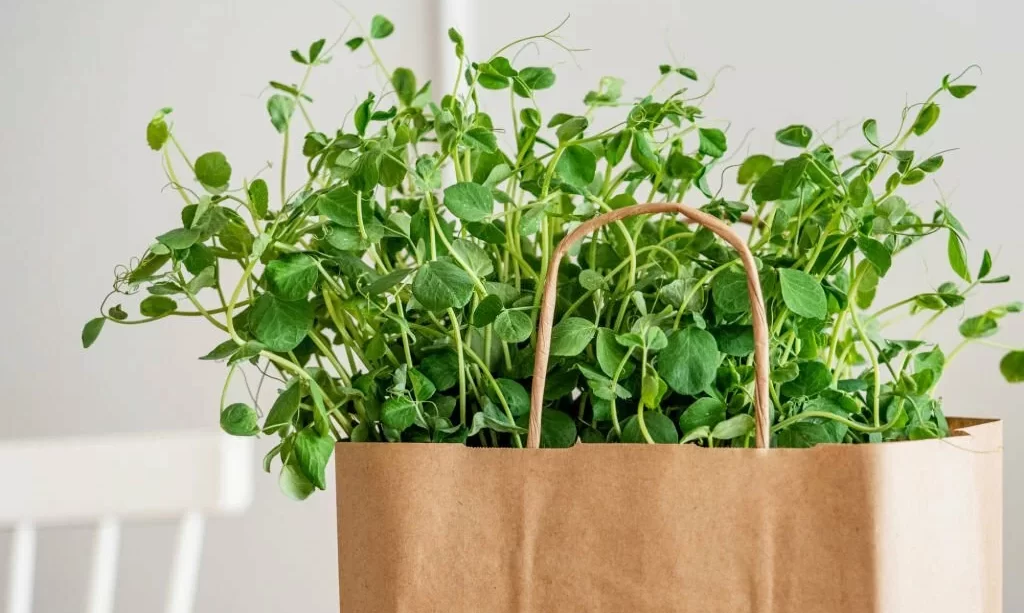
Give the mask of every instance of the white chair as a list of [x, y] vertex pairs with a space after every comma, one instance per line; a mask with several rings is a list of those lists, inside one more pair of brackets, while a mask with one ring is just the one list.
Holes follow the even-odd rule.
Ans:
[[96, 524], [91, 577], [85, 610], [89, 613], [110, 613], [113, 609], [122, 520], [180, 518], [166, 601], [166, 613], [188, 613], [193, 605], [204, 532], [204, 519], [207, 515], [240, 513], [251, 503], [253, 480], [253, 441], [215, 433], [172, 433], [168, 434], [122, 435], [82, 439], [23, 441], [0, 441], [0, 529], [13, 527], [7, 594], [6, 613], [30, 613], [32, 607], [37, 529], [48, 526]]

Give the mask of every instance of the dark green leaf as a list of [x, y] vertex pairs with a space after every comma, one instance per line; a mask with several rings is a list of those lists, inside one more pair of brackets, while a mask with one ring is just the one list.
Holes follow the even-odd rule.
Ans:
[[259, 217], [263, 217], [267, 214], [269, 203], [269, 192], [266, 182], [262, 179], [256, 179], [249, 185], [248, 194], [250, 202]]
[[307, 427], [298, 433], [295, 439], [294, 448], [295, 460], [306, 478], [318, 488], [322, 490], [326, 488], [326, 481], [325, 470], [333, 451], [335, 442], [331, 436], [321, 434], [311, 427]]
[[585, 147], [578, 145], [570, 145], [563, 152], [556, 165], [556, 176], [565, 183], [579, 190], [586, 188], [593, 182], [596, 170], [597, 159], [593, 152]]
[[772, 158], [766, 155], [760, 154], [749, 156], [742, 164], [738, 171], [737, 182], [742, 185], [746, 185], [755, 182], [769, 170], [774, 164]]
[[199, 231], [194, 229], [178, 228], [161, 235], [156, 238], [157, 241], [172, 250], [178, 251], [187, 249], [196, 243], [200, 235]]
[[400, 67], [395, 70], [391, 78], [391, 82], [400, 101], [404, 106], [409, 106], [416, 94], [416, 77], [411, 69]]
[[140, 307], [140, 313], [146, 317], [161, 317], [169, 314], [173, 312], [177, 309], [177, 303], [169, 297], [155, 295], [148, 297], [141, 302]]
[[783, 395], [790, 397], [812, 396], [830, 387], [832, 380], [832, 372], [824, 363], [814, 360], [799, 360], [799, 373], [796, 378], [782, 385], [780, 390]]
[[472, 322], [475, 327], [482, 328], [492, 323], [503, 310], [503, 305], [501, 300], [498, 296], [492, 295], [487, 295], [477, 306], [473, 312], [472, 318]]
[[283, 254], [279, 259], [274, 260], [267, 264], [265, 271], [268, 291], [283, 301], [305, 300], [315, 285], [318, 278], [317, 262], [314, 258], [302, 253]]
[[938, 119], [940, 114], [940, 108], [936, 103], [930, 102], [921, 108], [912, 126], [911, 130], [915, 135], [920, 136], [928, 132]]
[[292, 380], [288, 387], [279, 394], [266, 417], [263, 429], [265, 433], [273, 433], [290, 425], [299, 408], [302, 394], [302, 389], [297, 380]]
[[256, 301], [249, 312], [248, 320], [253, 333], [269, 350], [276, 352], [286, 352], [295, 349], [302, 341], [313, 325], [314, 316], [312, 304], [305, 300], [295, 301], [283, 301], [271, 294], [263, 294]]
[[800, 421], [785, 428], [776, 435], [775, 446], [782, 448], [809, 448], [819, 444], [825, 444], [833, 442], [828, 430], [823, 424], [819, 424], [808, 421]]
[[83, 328], [81, 335], [81, 340], [83, 348], [89, 348], [96, 340], [101, 332], [106, 320], [104, 317], [98, 317], [87, 322]]
[[683, 433], [687, 434], [701, 427], [712, 428], [720, 422], [726, 419], [726, 405], [715, 398], [706, 397], [698, 399], [685, 410], [679, 417], [679, 426]]
[[722, 130], [711, 128], [699, 128], [699, 149], [700, 153], [711, 157], [718, 158], [723, 156], [727, 148], [726, 135]]
[[500, 339], [506, 342], [513, 343], [521, 342], [529, 338], [533, 330], [533, 322], [530, 316], [522, 311], [516, 310], [503, 310], [496, 318], [493, 324], [494, 331]]
[[[679, 444], [679, 434], [671, 420], [667, 416], [655, 411], [644, 411], [644, 424], [652, 440], [657, 444]], [[632, 443], [641, 444], [647, 442], [640, 427], [640, 422], [636, 416], [632, 416], [623, 424], [621, 441], [625, 443]]]
[[884, 276], [888, 271], [892, 263], [891, 253], [887, 247], [879, 241], [864, 235], [859, 235], [856, 239], [856, 244], [866, 258], [875, 268], [879, 276]]

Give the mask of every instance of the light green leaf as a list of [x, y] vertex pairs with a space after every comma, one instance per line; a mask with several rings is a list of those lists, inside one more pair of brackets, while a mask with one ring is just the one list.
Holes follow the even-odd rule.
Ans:
[[302, 394], [302, 388], [298, 381], [293, 379], [287, 388], [279, 394], [266, 417], [264, 422], [263, 431], [269, 434], [290, 425], [299, 407]]
[[255, 436], [260, 432], [257, 413], [253, 408], [243, 403], [235, 403], [222, 410], [220, 414], [220, 424], [223, 430], [227, 433], [236, 436]]
[[273, 126], [278, 132], [283, 134], [287, 129], [296, 105], [293, 97], [282, 94], [275, 94], [270, 96], [267, 102], [267, 109]]
[[155, 295], [148, 297], [141, 302], [140, 307], [140, 313], [146, 317], [161, 317], [174, 312], [177, 308], [177, 303], [171, 298], [164, 296]]
[[198, 181], [207, 187], [217, 190], [226, 188], [231, 178], [232, 169], [223, 153], [217, 151], [205, 153], [195, 160], [195, 171]]
[[248, 193], [249, 199], [254, 209], [259, 217], [264, 217], [267, 213], [269, 205], [269, 192], [267, 184], [263, 179], [256, 179], [248, 186]]
[[968, 268], [966, 249], [959, 235], [950, 229], [947, 244], [947, 253], [949, 262], [952, 269], [959, 277], [968, 282], [972, 281], [970, 272]]
[[369, 33], [372, 38], [377, 39], [382, 39], [387, 37], [394, 32], [394, 25], [390, 20], [380, 14], [374, 15], [371, 21]]
[[315, 487], [302, 473], [298, 468], [289, 464], [285, 464], [282, 469], [279, 479], [279, 487], [288, 497], [296, 501], [301, 501], [306, 499], [315, 491]]
[[787, 307], [796, 315], [811, 319], [825, 319], [827, 312], [827, 303], [825, 293], [820, 282], [805, 272], [794, 269], [779, 269], [779, 273], [782, 296]]
[[584, 351], [596, 334], [597, 328], [594, 323], [589, 320], [577, 317], [569, 317], [556, 324], [552, 331], [550, 353], [556, 356], [576, 356]]
[[813, 133], [809, 127], [802, 125], [790, 125], [776, 132], [775, 136], [777, 141], [784, 145], [802, 148], [806, 148], [812, 139]]
[[151, 120], [147, 126], [146, 137], [147, 143], [152, 150], [159, 151], [164, 145], [169, 137], [169, 128], [162, 115]]
[[712, 295], [716, 309], [722, 313], [729, 314], [745, 313], [750, 311], [750, 301], [746, 274], [742, 271], [730, 268], [718, 274], [711, 282]]
[[200, 235], [199, 231], [194, 229], [179, 228], [170, 231], [159, 236], [155, 239], [160, 243], [170, 249], [177, 251], [187, 249], [196, 243]]
[[866, 258], [875, 268], [879, 276], [884, 276], [890, 268], [892, 263], [891, 251], [881, 242], [865, 235], [859, 235], [856, 239], [856, 244]]
[[[679, 434], [671, 420], [667, 416], [655, 411], [644, 411], [644, 423], [653, 441], [657, 444], [679, 444]], [[624, 443], [630, 443], [641, 444], [646, 443], [637, 416], [632, 416], [623, 424], [621, 440]]]
[[912, 126], [911, 130], [915, 135], [920, 136], [928, 132], [937, 121], [940, 114], [940, 108], [936, 103], [930, 102], [921, 108]]
[[493, 196], [491, 190], [477, 183], [461, 182], [450, 186], [444, 190], [444, 203], [451, 213], [462, 220], [470, 222], [481, 221], [493, 214]]
[[[530, 396], [528, 391], [518, 382], [507, 378], [500, 378], [495, 381], [502, 394], [513, 416], [518, 417], [529, 414], [530, 409]], [[487, 392], [497, 404], [498, 401], [497, 396], [492, 389]]]
[[393, 87], [400, 102], [406, 106], [410, 105], [416, 93], [416, 77], [412, 70], [408, 68], [400, 67], [395, 70], [392, 76], [391, 81]]
[[494, 267], [491, 258], [485, 250], [473, 241], [459, 238], [452, 243], [452, 252], [479, 278], [484, 278], [490, 275], [494, 272]]
[[418, 270], [412, 286], [413, 294], [419, 303], [431, 311], [441, 311], [451, 308], [463, 308], [470, 300], [473, 294], [474, 282], [464, 270], [452, 263], [445, 260], [436, 260], [427, 263]]
[[814, 360], [799, 360], [797, 364], [799, 368], [799, 373], [795, 378], [783, 384], [780, 389], [781, 393], [785, 396], [792, 397], [812, 396], [830, 387], [832, 382], [832, 371], [824, 363]]
[[[596, 347], [597, 359], [602, 371], [609, 377], [614, 377], [617, 368], [626, 355], [626, 349], [617, 341], [614, 333], [611, 329], [605, 328], [598, 329]], [[634, 367], [632, 362], [627, 362], [619, 377], [624, 379], [631, 373]]]
[[415, 403], [409, 399], [404, 397], [394, 397], [387, 400], [382, 407], [382, 421], [386, 427], [396, 430], [401, 432], [412, 426], [415, 421], [417, 413]]
[[722, 130], [713, 128], [699, 128], [699, 153], [715, 158], [722, 157], [726, 151], [727, 147], [726, 135]]
[[746, 185], [755, 182], [769, 170], [774, 164], [773, 159], [767, 155], [757, 154], [749, 157], [742, 163], [738, 171], [737, 178], [737, 182], [741, 185]]
[[713, 382], [721, 356], [718, 351], [714, 336], [705, 330], [692, 326], [673, 333], [668, 339], [668, 345], [658, 356], [657, 371], [673, 390], [683, 395], [694, 395], [704, 390]]
[[685, 410], [679, 417], [679, 426], [684, 434], [688, 434], [699, 428], [712, 428], [720, 422], [726, 420], [726, 405], [718, 399], [707, 397], [698, 399]]
[[749, 414], [739, 414], [718, 423], [712, 429], [711, 436], [716, 439], [723, 440], [729, 440], [747, 435], [753, 432], [755, 427], [754, 419]]
[[800, 421], [789, 426], [776, 435], [775, 445], [780, 448], [809, 448], [821, 444], [833, 442], [828, 430], [823, 424], [813, 423], [809, 421]]

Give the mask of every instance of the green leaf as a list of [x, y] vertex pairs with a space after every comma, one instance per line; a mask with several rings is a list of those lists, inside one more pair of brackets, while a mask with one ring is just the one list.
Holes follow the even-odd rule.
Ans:
[[809, 448], [819, 444], [824, 444], [833, 442], [828, 430], [825, 425], [806, 421], [800, 421], [789, 426], [776, 435], [775, 445], [780, 448]]
[[395, 70], [391, 79], [391, 83], [401, 103], [405, 106], [409, 106], [412, 102], [416, 94], [416, 77], [412, 70], [408, 68], [400, 67]]
[[522, 311], [516, 310], [505, 310], [498, 314], [493, 323], [493, 328], [497, 336], [502, 340], [509, 343], [516, 343], [524, 341], [531, 336], [533, 329], [533, 322], [531, 317]]
[[750, 311], [750, 300], [748, 290], [746, 273], [733, 269], [727, 269], [718, 274], [712, 281], [712, 296], [716, 309], [725, 314], [745, 313]]
[[936, 103], [932, 102], [922, 107], [917, 116], [911, 128], [912, 131], [915, 135], [920, 136], [928, 132], [937, 121], [940, 114], [940, 108]]
[[267, 213], [269, 205], [269, 192], [266, 182], [262, 179], [256, 179], [248, 186], [248, 193], [249, 199], [258, 217], [264, 217]]
[[480, 126], [476, 126], [467, 130], [462, 137], [462, 142], [468, 146], [484, 153], [492, 154], [497, 151], [497, 140], [493, 131], [487, 128]]
[[305, 300], [314, 287], [318, 278], [317, 261], [308, 255], [301, 253], [290, 253], [268, 263], [265, 270], [268, 291], [278, 298], [284, 301]]
[[867, 119], [862, 125], [862, 131], [867, 141], [873, 146], [878, 147], [879, 145], [879, 141], [877, 131], [877, 123], [875, 119]]
[[550, 351], [551, 355], [560, 356], [576, 356], [584, 351], [596, 334], [597, 328], [595, 324], [589, 320], [578, 317], [570, 317], [559, 322], [552, 330]]
[[532, 91], [547, 89], [554, 85], [556, 78], [554, 73], [550, 68], [542, 67], [527, 67], [520, 71], [512, 83], [514, 92], [521, 97], [526, 98], [530, 97]]
[[468, 182], [462, 182], [450, 186], [444, 190], [444, 203], [451, 213], [463, 221], [474, 222], [481, 221], [493, 214], [493, 195], [490, 189], [480, 184]]
[[199, 231], [194, 229], [179, 228], [172, 230], [157, 237], [156, 240], [161, 244], [172, 250], [178, 251], [187, 249], [197, 242], [200, 235]]
[[322, 435], [310, 426], [297, 433], [299, 434], [295, 437], [294, 448], [295, 459], [305, 477], [319, 489], [324, 490], [326, 486], [326, 467], [332, 454], [335, 442], [331, 436]]
[[371, 296], [379, 295], [388, 291], [401, 283], [411, 273], [416, 269], [410, 268], [399, 268], [375, 280], [366, 287], [366, 293]]
[[394, 397], [387, 400], [382, 407], [382, 422], [387, 427], [401, 432], [412, 426], [415, 421], [417, 413], [415, 403], [409, 399], [404, 397]]
[[801, 360], [797, 362], [799, 369], [799, 373], [796, 378], [783, 384], [780, 389], [781, 394], [792, 398], [799, 397], [810, 397], [830, 387], [832, 382], [832, 372], [824, 363], [814, 360]]
[[720, 422], [715, 425], [711, 432], [711, 436], [716, 439], [723, 440], [729, 440], [745, 436], [753, 432], [755, 428], [754, 418], [747, 414], [739, 414]]
[[503, 305], [501, 299], [495, 295], [489, 295], [477, 305], [473, 312], [472, 319], [472, 323], [474, 327], [482, 328], [494, 322], [496, 318], [503, 310]]
[[[657, 444], [679, 444], [679, 435], [675, 426], [667, 416], [655, 411], [644, 411], [644, 424], [653, 441]], [[623, 424], [621, 440], [624, 443], [630, 443], [641, 444], [646, 443], [637, 416], [632, 416]]]
[[220, 414], [220, 423], [221, 427], [226, 433], [236, 436], [256, 436], [260, 431], [258, 424], [258, 416], [255, 410], [246, 404], [242, 403], [235, 403], [223, 409]]
[[[569, 448], [575, 444], [578, 436], [575, 422], [572, 417], [560, 411], [553, 409], [548, 409], [542, 412], [540, 444], [541, 448]], [[526, 414], [520, 419], [526, 419]]]
[[164, 296], [155, 295], [148, 297], [141, 302], [140, 307], [140, 313], [146, 317], [161, 317], [169, 314], [173, 312], [177, 309], [177, 303], [171, 298]]
[[312, 304], [305, 300], [295, 301], [284, 301], [268, 293], [260, 296], [248, 312], [249, 325], [255, 337], [270, 350], [276, 352], [285, 352], [293, 350], [300, 344], [312, 327], [314, 320], [314, 314]]
[[959, 331], [963, 337], [971, 339], [990, 337], [995, 334], [998, 328], [998, 322], [995, 318], [987, 314], [966, 318], [959, 326]]
[[972, 85], [948, 85], [947, 89], [954, 98], [962, 99], [969, 95], [976, 90], [976, 86]]
[[[601, 369], [608, 377], [614, 377], [617, 369], [626, 355], [626, 349], [617, 341], [614, 333], [611, 329], [605, 328], [598, 329], [596, 348], [597, 359]], [[633, 369], [632, 363], [627, 363], [620, 375], [623, 379], [630, 374]]]
[[642, 132], [635, 132], [633, 136], [632, 143], [630, 149], [631, 159], [647, 173], [656, 175], [661, 170], [661, 161], [656, 153], [651, 146], [647, 136]]
[[365, 41], [364, 37], [354, 37], [348, 40], [344, 43], [350, 50], [354, 51], [360, 47]]
[[491, 258], [485, 250], [474, 242], [466, 239], [457, 239], [452, 244], [452, 252], [470, 270], [479, 278], [484, 278], [490, 275], [494, 272], [494, 267]]
[[205, 355], [199, 358], [200, 360], [213, 361], [221, 360], [229, 358], [239, 350], [239, 346], [234, 340], [230, 339], [221, 343]]
[[429, 311], [443, 311], [449, 308], [463, 308], [470, 300], [473, 293], [474, 283], [467, 273], [461, 268], [445, 260], [436, 260], [427, 263], [419, 269], [413, 282], [412, 289], [414, 297]]
[[723, 156], [726, 151], [727, 147], [726, 135], [722, 130], [713, 128], [699, 128], [699, 153], [715, 158], [719, 158]]
[[414, 368], [408, 368], [408, 377], [412, 387], [414, 396], [418, 402], [423, 402], [429, 400], [433, 397], [436, 391], [436, 387], [430, 379], [426, 375]]
[[1024, 382], [1024, 351], [1020, 350], [1011, 351], [1004, 355], [1000, 362], [1000, 371], [1006, 380], [1011, 383], [1017, 383]]
[[761, 154], [749, 156], [742, 164], [738, 170], [737, 181], [740, 185], [746, 185], [755, 182], [769, 170], [775, 164], [771, 157]]
[[419, 363], [419, 370], [434, 383], [436, 390], [443, 392], [455, 386], [458, 382], [459, 363], [457, 354], [452, 350], [447, 349], [427, 356]]
[[884, 276], [890, 268], [892, 263], [891, 253], [887, 247], [879, 241], [864, 235], [859, 235], [856, 239], [856, 244], [866, 258], [875, 268], [879, 276]]
[[195, 160], [195, 171], [198, 181], [205, 186], [216, 190], [226, 188], [230, 180], [232, 171], [231, 167], [223, 153], [217, 151], [205, 153]]
[[287, 129], [291, 118], [295, 109], [295, 100], [293, 97], [281, 94], [274, 94], [267, 100], [267, 108], [272, 124], [277, 131], [283, 134]]
[[607, 284], [602, 274], [592, 269], [588, 269], [580, 272], [578, 279], [578, 281], [581, 287], [588, 291], [595, 291], [607, 289]]
[[302, 394], [302, 389], [298, 381], [293, 379], [289, 386], [279, 394], [265, 419], [263, 429], [265, 433], [273, 433], [290, 425], [299, 408]]
[[282, 469], [279, 479], [279, 486], [283, 493], [295, 501], [301, 501], [306, 499], [315, 491], [315, 487], [302, 473], [299, 469], [289, 464], [285, 464]]
[[810, 275], [802, 271], [782, 268], [778, 270], [779, 274], [782, 296], [787, 307], [795, 314], [802, 317], [821, 320], [825, 318], [827, 313], [827, 303], [825, 293], [820, 282]]
[[657, 371], [673, 390], [684, 395], [695, 395], [708, 387], [714, 380], [721, 357], [714, 336], [705, 330], [692, 326], [673, 333], [668, 339], [668, 345], [658, 356]]
[[698, 399], [685, 410], [679, 417], [679, 426], [683, 433], [687, 434], [701, 427], [712, 428], [720, 422], [726, 420], [726, 407], [724, 403], [714, 398], [706, 397]]
[[983, 254], [982, 262], [978, 272], [978, 278], [983, 279], [989, 275], [991, 271], [993, 262], [990, 252], [986, 249]]
[[147, 143], [152, 150], [159, 151], [164, 145], [169, 137], [169, 129], [167, 124], [162, 115], [151, 120], [147, 126], [146, 135]]
[[590, 122], [584, 117], [576, 116], [570, 118], [566, 121], [558, 126], [556, 130], [556, 135], [560, 144], [570, 141], [581, 135], [588, 126]]
[[928, 173], [934, 172], [938, 170], [943, 166], [944, 158], [942, 155], [934, 155], [925, 160], [918, 165], [918, 169]]
[[106, 320], [104, 317], [99, 317], [88, 321], [84, 326], [81, 335], [81, 340], [83, 348], [88, 348], [92, 346], [98, 337], [102, 330]]
[[593, 182], [596, 173], [597, 157], [588, 149], [580, 145], [570, 145], [563, 152], [556, 165], [556, 176], [565, 183], [579, 190], [583, 190]]
[[970, 272], [968, 268], [966, 249], [959, 235], [951, 229], [949, 233], [947, 244], [947, 252], [948, 260], [952, 270], [960, 277], [964, 280], [968, 282], [972, 281]]
[[[530, 396], [528, 391], [518, 382], [507, 378], [500, 378], [495, 381], [503, 396], [513, 416], [518, 417], [528, 414], [530, 410]], [[498, 402], [497, 396], [493, 390], [488, 390], [488, 394], [496, 402]]]
[[777, 131], [775, 135], [777, 141], [784, 145], [802, 148], [807, 147], [812, 139], [813, 133], [809, 127], [802, 125], [794, 124]]
[[371, 21], [369, 33], [372, 38], [377, 39], [382, 39], [387, 37], [394, 32], [394, 25], [390, 20], [380, 14], [374, 15]]

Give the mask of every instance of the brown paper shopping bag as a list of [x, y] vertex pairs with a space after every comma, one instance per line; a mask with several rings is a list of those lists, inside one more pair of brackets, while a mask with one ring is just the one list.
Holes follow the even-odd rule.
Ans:
[[[993, 613], [1002, 611], [1002, 429], [999, 421], [950, 419], [954, 435], [946, 439], [858, 445], [821, 445], [808, 449], [770, 449], [767, 342], [764, 308], [753, 259], [743, 240], [719, 219], [678, 204], [649, 204], [623, 208], [585, 222], [558, 245], [547, 276], [537, 341], [528, 450], [471, 448], [460, 445], [341, 443], [336, 448], [340, 597], [342, 613], [551, 613], [574, 612], [643, 613]], [[558, 262], [575, 241], [599, 226], [633, 214], [677, 212], [708, 227], [738, 250], [747, 272], [755, 332], [757, 448], [753, 449], [617, 444], [580, 444], [568, 449], [539, 449], [540, 422]]]

